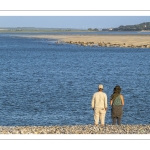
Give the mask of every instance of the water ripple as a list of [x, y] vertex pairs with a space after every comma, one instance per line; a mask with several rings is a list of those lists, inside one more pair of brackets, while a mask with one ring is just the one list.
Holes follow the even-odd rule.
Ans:
[[[54, 42], [50, 44], [50, 41], [38, 39], [23, 38], [7, 36], [0, 36], [1, 45], [0, 46], [0, 92], [0, 125], [61, 125], [88, 124], [93, 124], [93, 111], [90, 106], [93, 93], [97, 91], [97, 87], [100, 83], [104, 84], [104, 90], [108, 96], [108, 105], [109, 103], [109, 99], [115, 85], [118, 84], [122, 87], [122, 92], [125, 97], [125, 105], [123, 109], [124, 110], [122, 122], [124, 124], [149, 124], [150, 114], [149, 116], [150, 104], [150, 91], [149, 87], [150, 81], [149, 79], [150, 73], [149, 65], [150, 67], [150, 53], [149, 49], [117, 48], [82, 47], [67, 44], [57, 45]], [[110, 104], [106, 116], [106, 123], [111, 125]]]

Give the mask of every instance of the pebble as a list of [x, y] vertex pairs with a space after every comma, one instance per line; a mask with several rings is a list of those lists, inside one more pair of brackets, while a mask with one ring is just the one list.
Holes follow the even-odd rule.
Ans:
[[98, 47], [96, 46], [103, 47], [123, 47], [126, 48], [124, 47], [129, 48], [150, 48], [150, 44], [138, 45], [129, 44], [123, 43], [113, 43], [101, 41], [99, 43], [89, 42], [83, 42], [77, 41], [79, 42], [70, 41], [65, 43], [80, 45], [83, 46], [92, 46], [96, 47], [94, 46]]
[[150, 125], [108, 125], [106, 124], [105, 126], [97, 125], [98, 126], [93, 125], [89, 124], [91, 125], [81, 125], [63, 126], [0, 126], [0, 134], [150, 134]]

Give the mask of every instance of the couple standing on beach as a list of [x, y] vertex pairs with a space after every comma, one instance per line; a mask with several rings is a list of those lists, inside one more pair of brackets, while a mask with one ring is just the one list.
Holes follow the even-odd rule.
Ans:
[[[99, 119], [102, 126], [103, 125], [104, 127], [105, 121], [105, 117], [107, 109], [107, 97], [106, 93], [103, 92], [103, 86], [101, 83], [98, 87], [98, 92], [94, 93], [93, 97], [92, 98], [91, 104], [92, 108], [94, 111], [94, 124], [97, 125], [99, 124]], [[122, 113], [123, 112], [122, 107], [124, 104], [124, 98], [122, 94], [121, 93], [121, 89], [119, 85], [118, 85], [114, 87], [114, 90], [112, 95], [111, 96], [110, 100], [110, 104], [112, 107], [111, 111], [112, 123], [114, 125], [116, 125], [116, 120], [118, 125], [122, 124], [121, 123]]]

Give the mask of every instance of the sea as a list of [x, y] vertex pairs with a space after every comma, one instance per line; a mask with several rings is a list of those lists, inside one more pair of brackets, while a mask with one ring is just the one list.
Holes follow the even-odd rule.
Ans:
[[22, 35], [61, 34], [91, 34], [146, 34], [150, 34], [150, 32], [86, 32], [81, 33], [75, 32], [59, 32], [53, 33], [0, 33], [0, 126], [54, 126], [58, 125], [62, 126], [67, 125], [88, 125], [94, 123], [93, 112], [91, 105], [92, 96], [97, 91], [99, 83], [104, 85], [104, 91], [107, 95], [108, 101], [108, 109], [106, 114], [105, 123], [108, 124], [112, 124], [111, 115], [110, 97], [113, 92], [113, 88], [119, 84], [122, 90], [121, 92], [124, 96], [125, 104], [123, 107], [123, 111], [122, 124], [150, 124], [150, 49], [146, 48], [131, 48], [109, 47], [92, 47], [88, 46], [86, 47], [62, 43], [58, 44], [52, 39], [43, 39], [24, 37]]

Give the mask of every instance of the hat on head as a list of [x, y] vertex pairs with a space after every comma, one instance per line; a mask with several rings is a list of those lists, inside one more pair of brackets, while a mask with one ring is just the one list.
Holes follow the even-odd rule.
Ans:
[[103, 85], [101, 83], [98, 87], [99, 89], [103, 89]]

